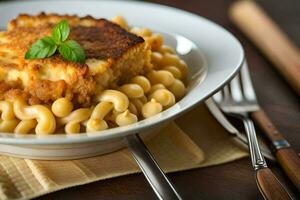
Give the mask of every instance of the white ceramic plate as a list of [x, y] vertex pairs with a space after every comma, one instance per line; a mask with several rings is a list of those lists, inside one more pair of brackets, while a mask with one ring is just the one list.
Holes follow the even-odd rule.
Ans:
[[[177, 9], [160, 5], [142, 2], [132, 1], [101, 1], [55, 0], [43, 1], [18, 1], [0, 2], [0, 27], [5, 27], [8, 21], [16, 16], [20, 13], [36, 14], [42, 11], [64, 14], [76, 14], [81, 16], [90, 15], [100, 18], [110, 18], [116, 15], [121, 15], [125, 17], [131, 26], [135, 26], [146, 27], [164, 33], [167, 43], [175, 47], [189, 65], [191, 73], [191, 80], [188, 93], [180, 102], [158, 115], [129, 126], [111, 129], [90, 135], [86, 134], [80, 134], [75, 136], [71, 136], [63, 134], [53, 135], [49, 137], [41, 137], [33, 135], [20, 136], [14, 134], [0, 133], [0, 152], [13, 155], [25, 157], [49, 159], [72, 158], [89, 156], [108, 152], [120, 148], [123, 144], [120, 139], [128, 134], [141, 133], [159, 126], [183, 113], [207, 98], [232, 78], [238, 71], [244, 59], [244, 55], [243, 50], [239, 42], [228, 32], [221, 27], [206, 19], [196, 15]], [[177, 34], [176, 39], [169, 37], [167, 33]], [[195, 43], [190, 45], [186, 38], [187, 38]], [[95, 146], [99, 146], [97, 150], [87, 150], [90, 149], [95, 149]], [[96, 145], [92, 148], [86, 148], [91, 146]], [[67, 153], [65, 149], [69, 149]]]

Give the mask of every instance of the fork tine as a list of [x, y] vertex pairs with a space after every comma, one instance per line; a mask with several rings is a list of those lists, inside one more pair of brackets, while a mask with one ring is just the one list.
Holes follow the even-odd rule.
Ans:
[[223, 92], [219, 91], [212, 96], [212, 97], [215, 102], [220, 103], [222, 100], [222, 93]]
[[233, 100], [235, 100], [237, 102], [241, 102], [243, 98], [241, 87], [240, 80], [240, 74], [238, 74], [230, 83], [230, 88]]
[[230, 90], [228, 85], [224, 86], [224, 88], [222, 90], [223, 99], [226, 100], [231, 99], [231, 97]]
[[256, 97], [251, 80], [247, 62], [246, 61], [242, 67], [241, 72], [241, 80], [244, 93], [245, 98], [250, 101], [256, 101]]

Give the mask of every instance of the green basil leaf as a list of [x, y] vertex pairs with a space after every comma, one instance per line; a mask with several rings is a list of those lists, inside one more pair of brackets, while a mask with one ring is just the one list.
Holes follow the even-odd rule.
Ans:
[[53, 29], [52, 34], [52, 36], [53, 40], [57, 43], [55, 44], [60, 44], [61, 42], [61, 32], [59, 28], [55, 28], [57, 29]]
[[46, 36], [46, 37], [43, 38], [34, 43], [26, 53], [25, 55], [25, 59], [43, 58], [49, 57], [53, 55], [56, 51], [57, 50], [57, 46], [54, 41], [51, 37]]
[[65, 20], [60, 21], [58, 24], [57, 23], [54, 27], [52, 33], [52, 37], [54, 41], [58, 44], [62, 43], [62, 42], [66, 41], [69, 35], [70, 31], [69, 23]]
[[83, 49], [81, 47], [76, 41], [72, 40], [69, 40], [64, 43], [62, 43], [59, 47], [59, 51], [63, 58], [69, 61], [83, 63], [85, 62], [85, 53]]
[[26, 53], [25, 55], [25, 59], [42, 58], [44, 58], [52, 56], [57, 50], [58, 49], [60, 54], [62, 55], [64, 59], [75, 62], [84, 63], [85, 61], [85, 52], [77, 42], [73, 40], [67, 40], [69, 36], [70, 32], [70, 28], [69, 24], [66, 20], [62, 20], [57, 24], [54, 27], [52, 31], [52, 35], [51, 37], [47, 36], [41, 39], [34, 43]]

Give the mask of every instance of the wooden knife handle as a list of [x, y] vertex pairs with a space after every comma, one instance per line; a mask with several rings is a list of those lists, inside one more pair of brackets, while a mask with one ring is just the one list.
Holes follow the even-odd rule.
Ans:
[[299, 96], [300, 94], [300, 51], [288, 38], [272, 20], [266, 14], [254, 1], [238, 1], [232, 5], [229, 11], [229, 15], [231, 20], [247, 35], [268, 58], [283, 75], [297, 93]]
[[283, 140], [285, 140], [284, 136], [280, 133], [263, 110], [257, 110], [251, 114], [251, 116], [259, 126], [264, 132], [266, 135], [271, 141], [272, 142]]
[[285, 200], [292, 199], [286, 190], [281, 184], [270, 169], [268, 168], [261, 168], [263, 169], [258, 169], [256, 172], [256, 180], [260, 190], [263, 194], [266, 200]]
[[284, 137], [276, 128], [268, 117], [263, 110], [259, 110], [257, 111], [252, 113], [252, 116], [255, 121], [260, 127], [271, 141], [273, 144], [276, 150], [275, 154], [278, 161], [290, 179], [299, 190], [300, 190], [300, 158], [294, 150], [290, 147], [288, 142], [286, 141]]
[[298, 189], [300, 192], [300, 159], [296, 152], [291, 148], [285, 148], [277, 150], [275, 154], [277, 159], [279, 163], [282, 167], [290, 179]]

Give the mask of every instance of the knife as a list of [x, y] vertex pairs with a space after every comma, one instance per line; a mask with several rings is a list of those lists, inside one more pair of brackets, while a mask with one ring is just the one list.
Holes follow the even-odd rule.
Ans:
[[277, 159], [277, 160], [284, 170], [285, 172], [299, 190], [300, 190], [300, 160], [299, 156], [284, 137], [274, 125], [264, 111], [260, 109], [252, 113], [251, 115], [254, 120], [264, 132], [267, 137], [272, 143], [274, 149], [274, 153]]
[[[232, 5], [229, 10], [229, 16], [232, 22], [246, 34], [252, 41], [274, 65], [300, 96], [300, 51], [274, 21], [253, 1], [238, 1]], [[275, 155], [279, 164], [281, 165], [285, 172], [299, 190], [300, 192], [300, 159], [297, 153], [290, 145], [284, 137], [276, 128], [263, 110], [259, 109], [251, 114], [255, 122], [259, 125], [273, 145]]]
[[[207, 107], [210, 111], [211, 113], [222, 126], [233, 136], [232, 139], [232, 141], [240, 147], [246, 150], [248, 150], [248, 143], [246, 135], [238, 131], [224, 115], [217, 105], [215, 103], [212, 98], [208, 98], [205, 103]], [[262, 154], [267, 158], [272, 161], [276, 161], [274, 157], [268, 147], [263, 143], [262, 143], [260, 139], [259, 143], [261, 150]]]

